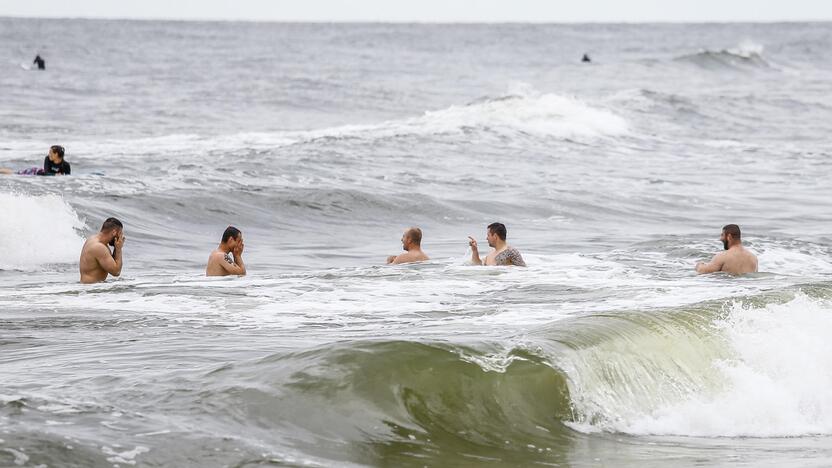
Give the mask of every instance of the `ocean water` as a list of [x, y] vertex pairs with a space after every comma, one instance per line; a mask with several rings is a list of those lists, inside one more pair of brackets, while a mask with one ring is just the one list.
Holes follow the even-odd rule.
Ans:
[[[366, 25], [152, 22], [10, 19], [0, 20], [0, 167], [19, 169], [40, 164], [50, 144], [64, 144], [74, 175], [65, 178], [0, 176], [0, 466], [56, 467], [465, 466], [661, 467], [668, 466], [829, 466], [832, 451], [832, 212], [829, 207], [832, 164], [832, 29], [829, 24], [610, 25]], [[78, 285], [79, 246], [110, 215], [126, 223], [123, 276], [98, 285]], [[745, 277], [695, 276], [692, 265], [720, 250], [719, 229], [729, 222], [742, 226], [746, 245], [759, 255], [761, 273]], [[484, 243], [485, 225], [497, 220], [508, 225], [508, 242], [521, 250], [529, 266], [526, 270], [468, 266], [468, 234]], [[244, 231], [248, 277], [204, 278], [205, 261], [229, 223]], [[421, 226], [430, 263], [389, 267], [382, 262], [400, 249], [400, 232], [409, 225]], [[28, 69], [36, 52], [47, 60], [44, 72]], [[594, 63], [578, 62], [587, 51]]]

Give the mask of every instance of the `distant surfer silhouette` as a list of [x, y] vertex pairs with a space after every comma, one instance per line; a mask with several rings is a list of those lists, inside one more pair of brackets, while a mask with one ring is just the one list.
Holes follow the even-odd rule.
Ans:
[[591, 60], [589, 56], [585, 53], [582, 58], [581, 61], [581, 62], [586, 63], [591, 63]]
[[36, 64], [38, 69], [41, 70], [45, 70], [45, 61], [38, 53], [35, 58], [32, 64]]

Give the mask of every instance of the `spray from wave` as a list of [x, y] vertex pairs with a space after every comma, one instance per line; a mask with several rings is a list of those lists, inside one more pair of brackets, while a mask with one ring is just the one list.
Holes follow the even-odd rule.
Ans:
[[681, 56], [676, 58], [675, 61], [693, 64], [703, 68], [717, 70], [724, 69], [772, 68], [775, 68], [763, 57], [764, 47], [751, 41], [745, 41], [732, 48], [717, 50], [703, 49], [696, 53]]
[[603, 431], [637, 434], [715, 437], [785, 437], [832, 433], [832, 397], [825, 391], [832, 383], [832, 347], [827, 338], [832, 331], [832, 303], [798, 292], [791, 301], [734, 302], [727, 306], [723, 316], [709, 322], [690, 316], [684, 320], [677, 314], [670, 327], [658, 327], [655, 321], [646, 327], [640, 327], [639, 339], [630, 341], [626, 330], [615, 340], [605, 340], [566, 359], [573, 405], [577, 416], [570, 426], [582, 432]]
[[38, 269], [46, 265], [76, 262], [83, 242], [77, 230], [84, 227], [73, 208], [57, 195], [48, 195], [36, 196], [12, 193], [0, 193], [0, 206], [2, 210], [0, 217], [0, 236], [4, 240], [0, 245], [0, 270], [27, 270]]

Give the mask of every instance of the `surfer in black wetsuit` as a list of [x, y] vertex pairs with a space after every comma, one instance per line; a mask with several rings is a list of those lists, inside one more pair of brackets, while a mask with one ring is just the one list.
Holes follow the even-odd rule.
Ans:
[[36, 64], [39, 70], [45, 70], [45, 61], [38, 53], [35, 58], [32, 64]]
[[581, 62], [586, 63], [591, 63], [591, 60], [588, 54], [585, 53], [582, 58], [581, 61]]
[[53, 145], [44, 161], [43, 174], [38, 175], [70, 175], [71, 171], [70, 165], [64, 158], [65, 151], [63, 147], [58, 145]]
[[0, 168], [0, 174], [35, 175], [51, 176], [58, 175], [70, 175], [71, 171], [70, 164], [64, 158], [65, 151], [63, 147], [58, 145], [52, 145], [44, 161], [42, 168], [34, 167], [21, 170], [16, 172], [10, 169], [4, 168]]

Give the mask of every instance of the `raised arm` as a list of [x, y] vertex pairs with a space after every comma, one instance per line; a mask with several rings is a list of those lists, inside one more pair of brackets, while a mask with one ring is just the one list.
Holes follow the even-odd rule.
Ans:
[[241, 276], [245, 276], [247, 272], [246, 267], [244, 261], [242, 257], [242, 253], [244, 248], [243, 242], [240, 242], [233, 252], [234, 260], [234, 264], [229, 263], [223, 259], [224, 260], [219, 263], [227, 273], [234, 275]]
[[469, 236], [469, 246], [471, 247], [472, 255], [471, 260], [473, 264], [478, 265], [482, 265], [482, 261], [479, 256], [477, 241], [473, 237]]
[[104, 244], [98, 244], [93, 247], [95, 257], [99, 265], [108, 273], [113, 276], [120, 276], [123, 264], [122, 257], [122, 252], [124, 240], [124, 235], [122, 234], [116, 239], [113, 253], [111, 254], [109, 250]]
[[710, 262], [706, 263], [701, 262], [697, 263], [696, 268], [696, 272], [699, 274], [707, 274], [717, 272], [722, 270], [725, 261], [724, 257], [724, 253], [719, 253], [714, 256]]

